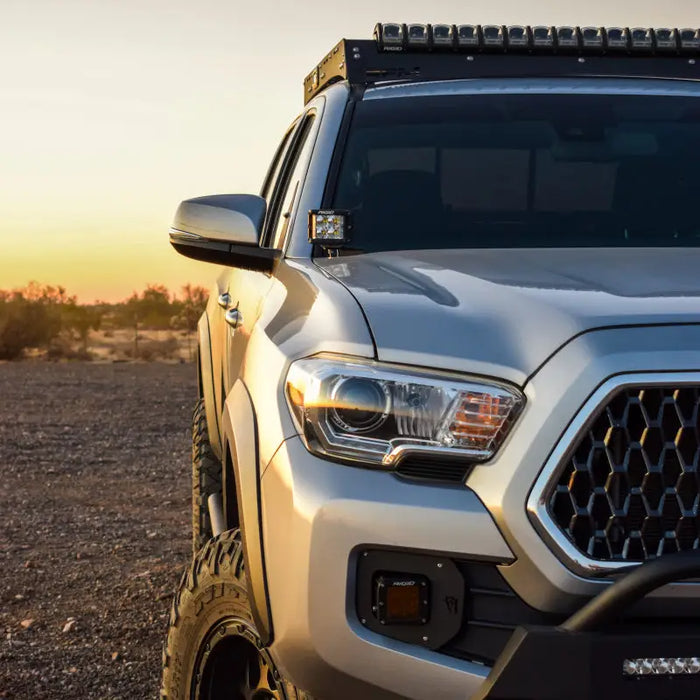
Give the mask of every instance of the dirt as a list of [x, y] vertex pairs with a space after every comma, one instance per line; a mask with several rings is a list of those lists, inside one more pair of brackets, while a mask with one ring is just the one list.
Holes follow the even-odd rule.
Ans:
[[154, 698], [158, 696], [162, 644], [166, 631], [171, 598], [190, 553], [190, 423], [196, 392], [196, 376], [193, 364], [148, 364], [34, 363], [0, 364], [0, 630], [0, 698], [50, 700], [83, 698], [118, 699]]

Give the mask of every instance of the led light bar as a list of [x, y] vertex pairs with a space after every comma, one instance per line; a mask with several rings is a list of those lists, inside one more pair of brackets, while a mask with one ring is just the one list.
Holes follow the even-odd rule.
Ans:
[[700, 29], [604, 27], [552, 26], [534, 26], [423, 24], [380, 23], [376, 25], [374, 35], [379, 51], [448, 50], [491, 53], [510, 52], [556, 53], [631, 54], [656, 55], [673, 54], [700, 55]]
[[656, 658], [648, 658], [626, 659], [623, 664], [623, 676], [634, 678], [642, 676], [677, 675], [700, 674], [700, 657], [676, 658], [667, 658], [660, 657]]
[[351, 225], [349, 212], [338, 210], [310, 210], [309, 215], [309, 228], [308, 239], [310, 243], [318, 244], [326, 248], [341, 247], [349, 242]]

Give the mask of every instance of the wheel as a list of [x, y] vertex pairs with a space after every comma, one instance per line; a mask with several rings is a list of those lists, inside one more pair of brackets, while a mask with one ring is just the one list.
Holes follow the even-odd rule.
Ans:
[[171, 609], [169, 630], [163, 656], [161, 700], [313, 700], [280, 677], [269, 654], [262, 646], [251, 612], [245, 584], [243, 557], [239, 530], [230, 530], [211, 540], [200, 550], [183, 576]]
[[222, 465], [215, 455], [210, 444], [204, 400], [200, 399], [196, 404], [193, 415], [192, 452], [192, 536], [193, 554], [197, 553], [201, 548], [212, 536], [212, 529], [208, 507], [209, 496], [222, 491]]

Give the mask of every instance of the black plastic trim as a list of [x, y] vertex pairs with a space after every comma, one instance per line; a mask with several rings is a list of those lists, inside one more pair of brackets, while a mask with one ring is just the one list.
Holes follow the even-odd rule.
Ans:
[[278, 263], [282, 256], [282, 251], [275, 249], [261, 247], [257, 245], [233, 244], [211, 241], [204, 239], [185, 243], [177, 241], [171, 239], [171, 243], [177, 252], [186, 257], [197, 260], [226, 266], [262, 272], [270, 275], [274, 274]]

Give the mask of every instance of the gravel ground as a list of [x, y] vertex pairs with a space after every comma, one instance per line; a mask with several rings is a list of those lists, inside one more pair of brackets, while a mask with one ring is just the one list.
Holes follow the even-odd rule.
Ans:
[[159, 689], [161, 654], [171, 597], [190, 553], [190, 421], [196, 393], [196, 377], [193, 365], [136, 364], [18, 364], [0, 364], [0, 629], [0, 698], [56, 700], [82, 698], [121, 699], [156, 698]]

